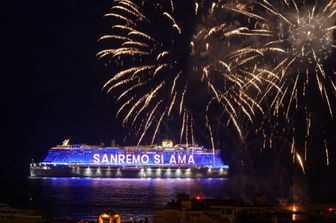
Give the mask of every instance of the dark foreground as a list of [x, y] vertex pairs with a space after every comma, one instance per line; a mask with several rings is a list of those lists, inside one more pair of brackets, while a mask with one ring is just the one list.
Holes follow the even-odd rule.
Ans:
[[226, 199], [227, 200], [215, 199], [205, 199], [201, 197], [190, 198], [188, 194], [177, 194], [176, 200], [168, 203], [164, 208], [157, 210], [154, 220], [157, 223], [167, 223], [174, 222], [187, 223], [191, 222], [206, 223], [219, 223], [223, 222], [228, 223], [280, 223], [299, 222], [303, 223], [322, 222], [336, 222], [336, 204], [287, 204], [270, 204], [261, 196], [257, 196], [253, 202], [246, 202], [242, 200]]
[[183, 193], [178, 193], [174, 199], [167, 203], [164, 207], [157, 209], [152, 219], [135, 216], [127, 220], [122, 219], [123, 215], [115, 211], [106, 211], [95, 216], [95, 220], [66, 219], [53, 218], [37, 214], [38, 212], [17, 209], [4, 205], [0, 206], [0, 222], [5, 223], [58, 223], [91, 223], [95, 222], [100, 223], [119, 223], [123, 222], [134, 223], [147, 223], [151, 222], [160, 223], [253, 223], [290, 223], [294, 222], [301, 223], [311, 223], [320, 222], [329, 223], [336, 222], [336, 204], [270, 204], [261, 196], [256, 196], [254, 202], [246, 202], [240, 199], [209, 199], [199, 196], [192, 198], [187, 194]]

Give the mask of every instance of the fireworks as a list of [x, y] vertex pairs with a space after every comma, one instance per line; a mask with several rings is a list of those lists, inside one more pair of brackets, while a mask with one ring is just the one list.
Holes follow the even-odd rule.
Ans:
[[[122, 116], [124, 125], [130, 124], [139, 131], [137, 133], [140, 143], [147, 133], [152, 135], [151, 143], [153, 143], [163, 124], [170, 120], [174, 120], [180, 124], [179, 139], [182, 141], [195, 143], [195, 116], [202, 116], [199, 128], [208, 129], [212, 144], [214, 144], [212, 126], [219, 120], [214, 119], [214, 108], [220, 116], [224, 110], [226, 123], [233, 125], [242, 138], [243, 133], [239, 124], [243, 113], [251, 122], [257, 110], [262, 111], [261, 107], [248, 92], [252, 89], [259, 90], [259, 82], [266, 77], [266, 72], [248, 63], [252, 60], [251, 54], [256, 51], [248, 47], [242, 49], [238, 47], [230, 47], [231, 39], [245, 35], [242, 30], [229, 24], [221, 23], [219, 18], [214, 21], [209, 21], [210, 17], [217, 16], [224, 10], [220, 3], [213, 3], [208, 6], [202, 2], [195, 2], [195, 4], [173, 2], [139, 1], [117, 0], [106, 17], [113, 17], [113, 23], [111, 34], [102, 36], [98, 41], [115, 46], [105, 48], [98, 53], [99, 58], [109, 61], [114, 73], [104, 86], [107, 92], [117, 92], [117, 101], [121, 104], [117, 114]], [[186, 16], [181, 19], [178, 15], [185, 10]], [[203, 14], [202, 18], [198, 19], [199, 13]]]
[[[335, 73], [331, 64], [331, 60], [335, 46], [334, 34], [336, 18], [336, 4], [333, 0], [325, 2], [291, 1], [284, 0], [278, 1], [257, 0], [248, 2], [242, 1], [229, 2], [223, 6], [234, 15], [235, 23], [239, 24], [234, 32], [246, 36], [245, 43], [236, 44], [240, 49], [239, 55], [246, 51], [250, 56], [245, 59], [250, 59], [249, 63], [254, 63], [256, 67], [263, 68], [272, 74], [264, 82], [269, 81], [268, 87], [261, 89], [262, 94], [254, 96], [259, 103], [266, 105], [268, 114], [264, 118], [258, 131], [262, 133], [265, 140], [264, 146], [273, 147], [273, 138], [278, 135], [296, 138], [296, 145], [298, 152], [293, 153], [293, 158], [300, 152], [304, 153], [304, 160], [307, 160], [308, 142], [312, 135], [312, 114], [317, 111], [316, 103], [322, 104], [320, 110], [323, 108], [333, 119], [333, 100], [336, 92], [335, 83]], [[326, 145], [326, 162], [329, 166], [329, 152]], [[320, 94], [320, 100], [313, 96]], [[303, 168], [303, 161], [299, 163]], [[299, 142], [302, 138], [304, 142]]]
[[[278, 135], [287, 135], [294, 138], [303, 138], [304, 143], [296, 143], [293, 157], [298, 159], [303, 170], [303, 162], [299, 153], [307, 160], [308, 140], [312, 135], [312, 116], [316, 102], [308, 100], [317, 93], [321, 96], [318, 102], [324, 106], [331, 119], [333, 117], [333, 99], [336, 93], [335, 76], [330, 61], [336, 47], [334, 39], [336, 12], [336, 2], [332, 0], [323, 3], [294, 0], [214, 1], [143, 1], [116, 0], [110, 11], [104, 16], [114, 18], [111, 33], [100, 38], [100, 42], [109, 45], [98, 53], [98, 57], [109, 62], [114, 75], [104, 85], [107, 92], [116, 92], [120, 106], [118, 114], [122, 116], [124, 125], [130, 124], [138, 130], [139, 143], [147, 134], [151, 134], [152, 144], [156, 136], [169, 121], [179, 124], [179, 140], [194, 143], [196, 127], [208, 129], [211, 143], [214, 147], [214, 135], [218, 135], [223, 122], [234, 127], [240, 137], [244, 139], [244, 131], [241, 127], [242, 121], [248, 120], [254, 123], [259, 114], [263, 115], [262, 122], [257, 130], [266, 138], [264, 145], [273, 146], [272, 138]], [[326, 158], [329, 165], [329, 152], [326, 145]], [[297, 137], [298, 132], [304, 132], [304, 137]]]

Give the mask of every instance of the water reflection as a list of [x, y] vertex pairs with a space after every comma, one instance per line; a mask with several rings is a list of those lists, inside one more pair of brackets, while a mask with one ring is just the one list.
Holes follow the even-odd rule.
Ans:
[[122, 216], [124, 220], [137, 216], [142, 217], [147, 216], [151, 217], [154, 214], [155, 208], [162, 207], [174, 197], [177, 192], [184, 192], [190, 194], [191, 196], [214, 197], [220, 198], [225, 196], [226, 188], [227, 184], [226, 179], [150, 179], [143, 178], [139, 179], [133, 179], [117, 178], [113, 179], [103, 178], [33, 178], [29, 180], [32, 195], [38, 208], [55, 216], [65, 218], [69, 218], [94, 220], [100, 212], [108, 210], [117, 210]]

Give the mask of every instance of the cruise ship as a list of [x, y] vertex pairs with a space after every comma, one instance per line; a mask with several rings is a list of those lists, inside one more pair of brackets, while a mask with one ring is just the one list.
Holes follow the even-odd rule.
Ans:
[[51, 148], [43, 161], [38, 163], [32, 162], [30, 165], [30, 177], [86, 177], [109, 178], [224, 178], [228, 175], [229, 166], [224, 164], [220, 156], [220, 151], [213, 149], [206, 149], [197, 145], [173, 145], [172, 140], [164, 140], [161, 145], [155, 146], [127, 146], [123, 147], [117, 146], [105, 147], [101, 146], [79, 145], [70, 145], [69, 140], [65, 140], [63, 144]]

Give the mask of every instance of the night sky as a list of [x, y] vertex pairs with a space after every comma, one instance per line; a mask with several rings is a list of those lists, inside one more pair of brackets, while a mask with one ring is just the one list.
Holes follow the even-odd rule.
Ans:
[[[97, 39], [108, 31], [109, 23], [103, 16], [108, 10], [111, 5], [111, 1], [103, 0], [95, 0], [43, 1], [39, 0], [31, 1], [5, 0], [0, 3], [1, 39], [1, 86], [1, 106], [3, 114], [1, 157], [1, 176], [9, 176], [15, 173], [23, 176], [29, 174], [28, 166], [32, 158], [39, 162], [44, 157], [50, 147], [61, 143], [65, 138], [70, 138], [72, 143], [98, 144], [102, 142], [109, 145], [112, 139], [116, 139], [120, 144], [125, 133], [120, 126], [120, 120], [116, 119], [114, 105], [101, 89], [104, 83], [110, 76], [97, 59], [96, 54], [99, 50]], [[333, 168], [328, 168], [326, 177], [315, 184], [322, 184], [327, 182], [324, 191], [333, 187], [330, 181], [335, 181], [335, 172]], [[319, 179], [319, 172], [314, 168], [310, 168], [314, 171], [313, 180]], [[320, 171], [326, 171], [325, 166]]]
[[5, 30], [2, 30], [2, 77], [2, 98], [4, 124], [2, 154], [9, 158], [2, 160], [1, 166], [14, 165], [21, 171], [26, 168], [31, 158], [38, 160], [42, 159], [50, 147], [61, 143], [65, 138], [70, 138], [72, 143], [98, 144], [102, 141], [109, 144], [113, 138], [120, 137], [119, 124], [114, 118], [113, 106], [106, 95], [100, 91], [109, 74], [102, 72], [102, 65], [98, 62], [96, 55], [98, 48], [97, 40], [107, 28], [103, 26], [107, 24], [103, 17], [112, 2], [106, 1], [58, 1], [54, 2], [38, 1], [1, 1], [1, 20]]

